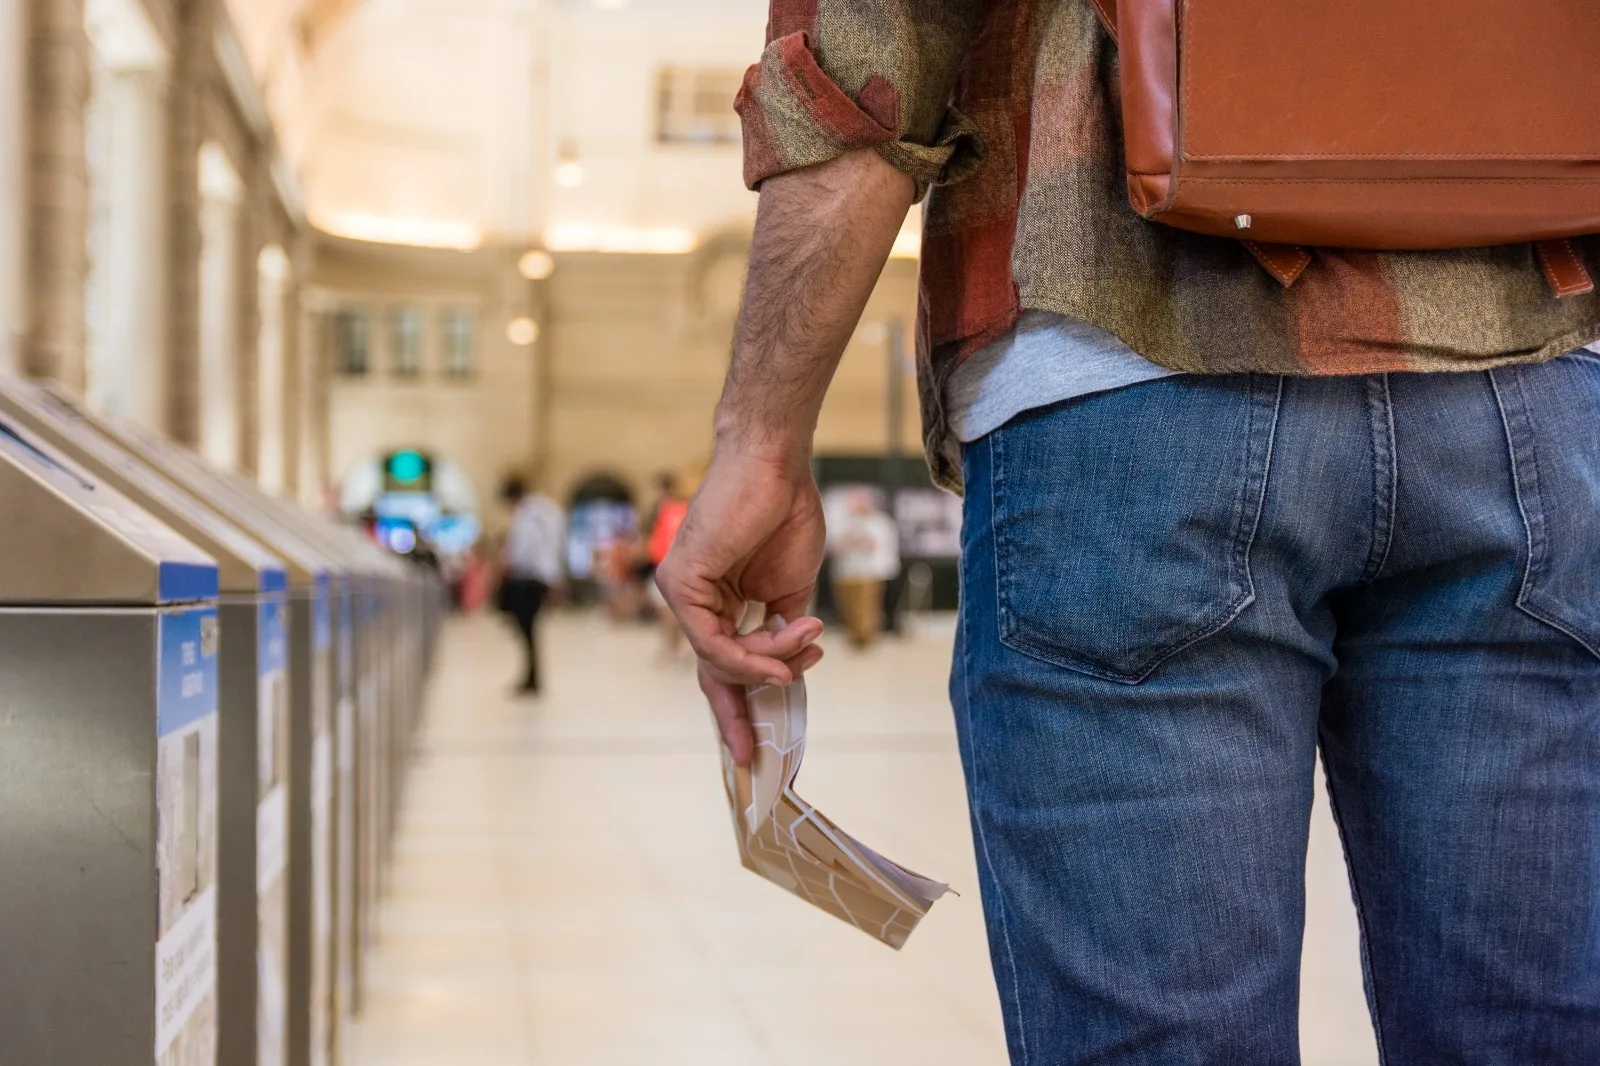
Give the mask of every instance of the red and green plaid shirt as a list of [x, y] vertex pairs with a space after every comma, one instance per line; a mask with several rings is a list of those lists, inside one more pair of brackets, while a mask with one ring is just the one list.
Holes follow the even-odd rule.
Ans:
[[[771, 0], [767, 48], [748, 74], [736, 105], [744, 121], [745, 180], [754, 189], [766, 178], [870, 146], [931, 191], [924, 219], [918, 355], [926, 437], [936, 478], [953, 486], [960, 476], [945, 455], [944, 383], [963, 358], [1012, 329], [1022, 309], [1041, 309], [1081, 319], [1112, 333], [1155, 363], [1183, 371], [1335, 374], [1474, 369], [1554, 357], [1600, 338], [1600, 295], [1555, 299], [1528, 245], [1417, 254], [1322, 249], [1297, 285], [1285, 290], [1236, 242], [1186, 233], [1139, 219], [1126, 200], [1114, 46], [1086, 0]], [[1600, 236], [1578, 241], [1579, 253], [1600, 273]]]

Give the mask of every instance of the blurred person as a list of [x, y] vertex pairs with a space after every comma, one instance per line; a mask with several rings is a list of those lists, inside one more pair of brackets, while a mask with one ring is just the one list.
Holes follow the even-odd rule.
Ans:
[[893, 520], [877, 506], [870, 491], [855, 491], [850, 494], [842, 519], [828, 533], [828, 550], [832, 560], [831, 575], [835, 604], [856, 649], [864, 650], [872, 646], [883, 629], [886, 586], [900, 573], [899, 531]]
[[[1320, 749], [1360, 911], [1367, 990], [1385, 1062], [1600, 1062], [1600, 541], [1600, 358], [1575, 349], [1600, 337], [1600, 295], [1553, 299], [1529, 247], [1395, 253], [1318, 249], [1298, 285], [1281, 288], [1242, 245], [1145, 223], [1126, 201], [1115, 50], [1088, 0], [860, 0], [849, 5], [773, 0], [769, 46], [740, 92], [747, 183], [761, 191], [745, 292], [709, 470], [657, 579], [700, 658], [700, 682], [736, 761], [752, 757], [743, 686], [786, 683], [818, 662], [821, 623], [806, 616], [827, 538], [809, 457], [823, 397], [908, 211], [925, 191], [919, 366], [929, 460], [941, 485], [965, 489], [961, 613], [951, 683], [996, 974], [1013, 1061], [1020, 1064], [1295, 1063], [1307, 833]], [[779, 632], [738, 632], [748, 603], [789, 621]], [[1576, 244], [1600, 268], [1600, 244]]]
[[566, 521], [560, 506], [547, 496], [529, 490], [522, 478], [513, 475], [502, 484], [501, 499], [513, 510], [502, 553], [503, 576], [500, 592], [500, 608], [512, 618], [524, 644], [526, 669], [518, 692], [536, 696], [542, 689], [537, 629], [539, 613], [554, 590], [560, 586], [564, 575], [563, 556], [566, 540]]
[[477, 545], [473, 545], [460, 555], [458, 562], [458, 577], [455, 583], [455, 597], [457, 608], [461, 613], [468, 614], [476, 612], [488, 601], [492, 593], [493, 566], [484, 558]]
[[637, 531], [630, 524], [604, 539], [596, 548], [596, 571], [599, 576], [607, 616], [614, 622], [637, 624], [641, 619], [645, 588], [655, 568], [647, 562], [645, 544]]
[[650, 591], [651, 600], [662, 636], [662, 656], [668, 660], [676, 659], [684, 642], [683, 632], [675, 614], [655, 584], [655, 571], [668, 555], [688, 512], [688, 500], [680, 491], [676, 476], [668, 471], [657, 476], [658, 497], [647, 517], [645, 527], [648, 531], [645, 565], [642, 569], [642, 579]]

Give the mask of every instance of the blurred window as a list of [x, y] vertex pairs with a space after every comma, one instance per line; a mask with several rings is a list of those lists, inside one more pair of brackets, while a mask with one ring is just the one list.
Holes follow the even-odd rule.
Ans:
[[348, 376], [363, 376], [368, 373], [370, 362], [370, 312], [360, 309], [344, 309], [335, 314], [334, 325], [337, 362], [336, 367], [338, 373]]
[[443, 312], [442, 323], [446, 376], [452, 378], [466, 378], [474, 374], [477, 325], [476, 314], [472, 309], [452, 308]]
[[421, 374], [424, 319], [422, 311], [413, 307], [393, 308], [390, 317], [390, 346], [393, 376], [403, 378], [415, 378]]
[[660, 71], [658, 81], [657, 140], [662, 143], [681, 144], [738, 144], [741, 139], [740, 119], [733, 109], [733, 102], [742, 82], [743, 72], [737, 69], [668, 67]]

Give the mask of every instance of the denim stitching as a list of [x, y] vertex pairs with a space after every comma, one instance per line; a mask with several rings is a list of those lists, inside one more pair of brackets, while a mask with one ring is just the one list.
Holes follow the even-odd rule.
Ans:
[[1005, 476], [1003, 439], [1006, 431], [1003, 427], [989, 436], [990, 498], [989, 518], [991, 535], [994, 542], [994, 560], [997, 618], [1000, 636], [1003, 642], [1016, 626], [1010, 607], [1010, 591], [1001, 561], [1009, 556], [1009, 547], [1004, 537], [999, 517], [1002, 507]]
[[[1264, 456], [1257, 457], [1255, 425], [1259, 407], [1264, 406], [1265, 391], [1256, 386], [1257, 375], [1252, 375], [1252, 400], [1247, 412], [1245, 469], [1239, 501], [1236, 505], [1236, 531], [1232, 565], [1240, 576], [1241, 590], [1213, 623], [1153, 657], [1132, 674], [1121, 674], [1060, 653], [1018, 634], [1018, 623], [1009, 606], [1009, 591], [999, 561], [1007, 551], [998, 522], [1004, 478], [1003, 428], [990, 436], [992, 454], [991, 527], [995, 540], [997, 604], [1001, 641], [1012, 649], [1036, 659], [1106, 681], [1129, 686], [1141, 684], [1166, 661], [1226, 628], [1256, 601], [1250, 557], [1265, 509], [1266, 485], [1275, 448], [1275, 439], [1286, 379], [1277, 375]], [[1244, 522], [1241, 514], [1252, 494], [1257, 502], [1250, 522]]]
[[[1514, 386], [1517, 394], [1514, 418], [1500, 383], [1501, 370], [1489, 370], [1488, 375], [1506, 435], [1514, 491], [1526, 534], [1529, 555], [1516, 604], [1525, 613], [1565, 634], [1596, 657], [1600, 657], [1600, 647], [1551, 612], [1534, 601], [1537, 594], [1537, 581], [1542, 575], [1548, 547], [1548, 538], [1537, 464], [1537, 448], [1531, 430], [1526, 401], [1519, 376], [1513, 376], [1510, 386]], [[1539, 506], [1530, 507], [1530, 500]]]
[[[1369, 584], [1378, 578], [1392, 550], [1396, 518], [1398, 487], [1398, 459], [1392, 393], [1389, 374], [1384, 374], [1368, 383], [1369, 411], [1373, 417], [1374, 479], [1374, 509], [1371, 553], [1360, 581]], [[1381, 408], [1384, 423], [1379, 426], [1377, 417]]]
[[1374, 972], [1371, 965], [1370, 946], [1372, 939], [1366, 909], [1363, 902], [1355, 863], [1352, 858], [1348, 835], [1337, 793], [1333, 772], [1327, 768], [1325, 759], [1326, 781], [1330, 807], [1345, 857], [1354, 907], [1357, 913], [1361, 935], [1360, 939], [1361, 959], [1365, 988], [1369, 1003], [1380, 1066], [1387, 1064], [1387, 1054], [1384, 1039], [1384, 1030]]
[[[1257, 503], [1248, 531], [1238, 548], [1240, 553], [1238, 560], [1242, 570], [1248, 600], [1239, 607], [1241, 611], [1255, 601], [1255, 593], [1250, 558], [1264, 513], [1272, 464], [1275, 453], [1276, 436], [1285, 388], [1285, 378], [1278, 375], [1272, 401], [1272, 406], [1263, 455], [1258, 465], [1254, 454], [1253, 425], [1250, 460], [1251, 466], [1247, 478]], [[1252, 404], [1252, 424], [1256, 407]], [[1256, 399], [1262, 399], [1262, 394], [1258, 391]]]
[[1253, 580], [1249, 571], [1248, 554], [1254, 535], [1253, 525], [1247, 529], [1246, 513], [1255, 483], [1256, 430], [1258, 421], [1258, 411], [1263, 395], [1258, 376], [1250, 375], [1250, 398], [1245, 421], [1244, 448], [1240, 471], [1239, 486], [1232, 517], [1234, 532], [1229, 576], [1229, 592], [1234, 593], [1235, 603], [1240, 596], [1253, 598]]
[[[971, 672], [972, 644], [967, 609], [960, 612], [962, 660], [962, 713], [966, 720], [967, 759], [971, 769], [969, 801], [977, 834], [982, 866], [996, 888], [994, 895], [1012, 986], [1013, 1011], [1022, 1060], [1019, 1066], [1026, 1066], [1031, 1060], [1028, 1044], [1015, 953], [1010, 936], [1004, 895], [991, 857], [979, 801], [981, 790], [981, 767], [976, 755], [976, 744], [972, 717]], [[1000, 463], [995, 457], [999, 449], [995, 447], [999, 434], [990, 437], [990, 524], [996, 547], [994, 562], [997, 580], [1000, 572], [998, 546], [996, 494]]]

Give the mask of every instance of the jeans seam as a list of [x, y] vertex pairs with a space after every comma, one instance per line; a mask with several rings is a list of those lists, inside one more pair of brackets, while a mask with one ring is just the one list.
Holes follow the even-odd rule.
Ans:
[[1354, 908], [1357, 914], [1360, 933], [1361, 960], [1369, 998], [1369, 1009], [1372, 1016], [1375, 1040], [1380, 1066], [1384, 1066], [1387, 1060], [1382, 1017], [1376, 979], [1370, 958], [1371, 933], [1355, 863], [1352, 857], [1348, 834], [1338, 798], [1338, 792], [1332, 771], [1328, 770], [1326, 780], [1330, 809], [1346, 860]]
[[1012, 624], [1005, 584], [1006, 579], [1001, 566], [1001, 558], [1007, 554], [999, 518], [1005, 479], [1003, 437], [1003, 428], [988, 437], [989, 481], [990, 498], [989, 517], [990, 534], [994, 544], [992, 555], [996, 595], [996, 612], [997, 628], [1003, 642], [1006, 629]]
[[1251, 471], [1247, 473], [1247, 490], [1255, 494], [1255, 509], [1246, 532], [1241, 524], [1237, 563], [1243, 576], [1245, 598], [1240, 610], [1254, 602], [1255, 594], [1251, 557], [1264, 515], [1276, 445], [1276, 435], [1280, 419], [1286, 378], [1277, 375], [1272, 401], [1263, 455], [1258, 465], [1253, 463]]
[[[1021, 1061], [1017, 1066], [1026, 1066], [1031, 1060], [1028, 1044], [1016, 958], [1010, 935], [1004, 894], [991, 856], [979, 800], [982, 782], [980, 765], [976, 752], [975, 725], [972, 714], [973, 703], [971, 691], [972, 641], [968, 613], [965, 607], [960, 614], [962, 662], [961, 666], [962, 712], [966, 718], [967, 759], [971, 767], [970, 804], [983, 866], [996, 887], [995, 901], [1012, 989], [1013, 1017], [1016, 1024]], [[993, 436], [990, 443], [990, 533], [999, 549], [994, 519], [996, 513], [995, 498], [998, 470]], [[993, 554], [997, 581], [999, 574], [999, 557], [997, 549]], [[996, 583], [997, 620], [999, 603]]]
[[1389, 374], [1383, 374], [1369, 385], [1369, 408], [1372, 418], [1374, 458], [1373, 480], [1374, 497], [1372, 547], [1361, 581], [1369, 584], [1378, 579], [1392, 551], [1395, 526], [1398, 489], [1398, 459], [1392, 394]]

